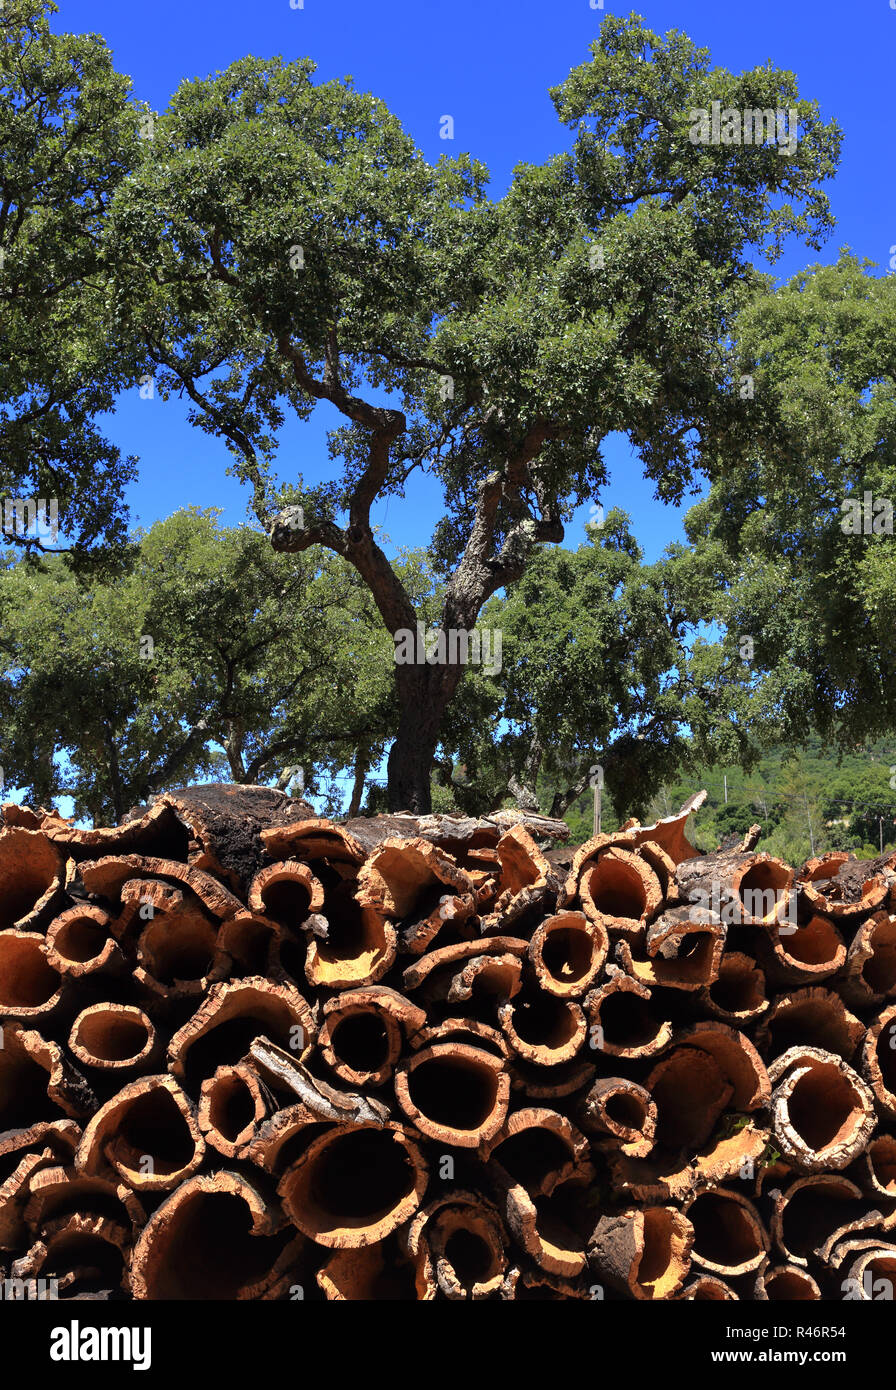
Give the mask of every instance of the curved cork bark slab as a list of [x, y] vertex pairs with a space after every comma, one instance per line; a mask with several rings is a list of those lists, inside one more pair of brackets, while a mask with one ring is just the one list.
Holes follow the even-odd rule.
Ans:
[[434, 1279], [430, 1285], [416, 1263], [403, 1253], [396, 1237], [391, 1236], [373, 1246], [332, 1252], [316, 1274], [316, 1281], [327, 1301], [432, 1301], [438, 1293]]
[[699, 1190], [734, 1179], [741, 1179], [756, 1170], [767, 1150], [770, 1138], [769, 1126], [752, 1118], [747, 1124], [717, 1139], [713, 1138], [693, 1157], [683, 1156], [680, 1151], [670, 1155], [652, 1154], [646, 1159], [611, 1153], [608, 1159], [613, 1190], [619, 1197], [645, 1202], [685, 1201]]
[[866, 1149], [849, 1171], [849, 1175], [860, 1185], [864, 1193], [873, 1199], [896, 1200], [896, 1137], [890, 1134], [879, 1134], [870, 1140]]
[[273, 1098], [255, 1071], [246, 1062], [220, 1068], [202, 1083], [198, 1112], [198, 1125], [207, 1143], [227, 1158], [245, 1158], [262, 1125], [273, 1109]]
[[308, 941], [304, 972], [310, 984], [331, 989], [351, 988], [379, 981], [394, 964], [398, 942], [397, 931], [389, 917], [377, 907], [364, 903], [354, 880], [341, 880], [335, 885], [325, 889], [323, 913], [314, 913], [303, 925]]
[[668, 1021], [657, 1018], [649, 1006], [653, 995], [647, 986], [614, 968], [607, 968], [608, 982], [586, 996], [584, 1002], [588, 1020], [588, 1040], [590, 1049], [599, 1054], [630, 1059], [648, 1058], [660, 1052], [672, 1039], [672, 1024]]
[[0, 831], [0, 929], [38, 930], [48, 920], [61, 897], [64, 878], [64, 861], [61, 852], [42, 831], [18, 826], [7, 826]]
[[219, 1300], [275, 1299], [284, 1293], [291, 1281], [290, 1275], [304, 1251], [305, 1241], [283, 1226], [282, 1213], [253, 1181], [236, 1172], [221, 1172], [211, 1175], [196, 1175], [180, 1185], [154, 1213], [136, 1244], [130, 1271], [130, 1289], [134, 1299]]
[[383, 1085], [390, 1079], [407, 1039], [413, 1038], [426, 1024], [425, 1012], [396, 991], [384, 986], [374, 985], [344, 992], [324, 1004], [323, 1021], [318, 1039], [323, 1058], [340, 1079], [352, 1085]]
[[585, 1270], [587, 1233], [593, 1218], [587, 1207], [588, 1186], [577, 1180], [556, 1185], [549, 1196], [534, 1199], [523, 1185], [517, 1182], [494, 1159], [491, 1165], [496, 1192], [502, 1196], [504, 1219], [516, 1242], [539, 1267], [548, 1273], [572, 1280]]
[[700, 1275], [685, 1286], [678, 1294], [674, 1296], [677, 1301], [738, 1301], [739, 1295], [727, 1284], [721, 1279], [708, 1275]]
[[865, 1035], [865, 1025], [847, 1010], [840, 995], [822, 987], [812, 987], [779, 996], [756, 1030], [756, 1044], [770, 1061], [801, 1043], [835, 1053], [850, 1064]]
[[888, 912], [877, 912], [860, 925], [848, 949], [844, 977], [839, 987], [844, 999], [855, 1007], [864, 1008], [882, 1004], [896, 993], [896, 917]]
[[443, 999], [450, 1005], [466, 1004], [472, 1001], [480, 1008], [497, 1005], [516, 996], [521, 991], [523, 963], [515, 954], [479, 954], [466, 961], [458, 971], [448, 979], [433, 980], [421, 990], [421, 997], [435, 1004]]
[[606, 961], [609, 949], [609, 937], [600, 925], [590, 921], [581, 913], [567, 911], [548, 917], [534, 932], [528, 946], [528, 957], [541, 989], [562, 998], [581, 998], [595, 982]]
[[552, 1067], [573, 1061], [586, 1043], [588, 1024], [584, 1012], [576, 1001], [557, 997], [541, 991], [519, 995], [515, 1001], [500, 1004], [497, 1009], [497, 1016], [511, 1052], [524, 1061], [539, 1067]]
[[762, 926], [776, 931], [782, 923], [788, 925], [788, 912], [792, 910], [793, 870], [781, 860], [763, 852], [741, 856], [730, 877], [730, 887], [735, 900], [740, 905], [740, 915], [734, 919], [741, 924]]
[[585, 870], [593, 867], [601, 853], [611, 848], [618, 848], [634, 852], [637, 848], [633, 836], [633, 832], [629, 830], [595, 835], [578, 847], [573, 853], [566, 879], [560, 894], [559, 906], [567, 906], [578, 898], [580, 878]]
[[451, 974], [466, 961], [487, 952], [524, 958], [529, 948], [529, 942], [523, 938], [495, 934], [432, 949], [404, 969], [401, 980], [408, 991], [414, 991], [426, 983], [433, 973], [451, 968]]
[[576, 1112], [583, 1129], [594, 1136], [603, 1147], [613, 1148], [630, 1157], [643, 1157], [650, 1153], [655, 1143], [657, 1119], [657, 1104], [649, 1090], [630, 1079], [609, 1077], [597, 1079], [579, 1103]]
[[868, 1027], [862, 1048], [862, 1074], [872, 1090], [877, 1108], [882, 1115], [891, 1119], [896, 1118], [896, 1003], [883, 1010], [873, 1024]]
[[769, 980], [777, 985], [815, 984], [837, 974], [844, 966], [846, 959], [846, 947], [840, 932], [831, 920], [814, 914], [808, 921], [796, 927], [778, 928], [766, 935], [757, 937], [757, 948], [763, 960]]
[[708, 794], [704, 789], [689, 797], [679, 811], [648, 826], [641, 826], [636, 822], [631, 823], [635, 844], [642, 845], [646, 842], [659, 845], [669, 856], [676, 865], [695, 856], [697, 851], [687, 838], [686, 832], [688, 820], [704, 803]]
[[127, 968], [127, 961], [111, 930], [111, 916], [101, 908], [85, 904], [77, 904], [54, 919], [46, 933], [47, 957], [51, 966], [62, 974], [76, 980], [91, 974], [106, 974], [121, 975]]
[[110, 1215], [117, 1225], [124, 1227], [132, 1238], [142, 1229], [147, 1219], [146, 1210], [138, 1195], [127, 1185], [113, 1176], [109, 1178], [96, 1175], [86, 1176], [70, 1163], [44, 1167], [32, 1177], [28, 1204], [25, 1213], [26, 1222], [36, 1238], [54, 1222], [65, 1218], [76, 1208], [87, 1214]]
[[437, 1288], [444, 1297], [453, 1300], [480, 1300], [500, 1295], [506, 1271], [505, 1245], [506, 1237], [502, 1224], [480, 1203], [475, 1204], [444, 1204], [427, 1225], [425, 1233], [428, 1261], [433, 1267]]
[[521, 1271], [516, 1268], [509, 1270], [500, 1297], [505, 1300], [524, 1301], [591, 1301], [592, 1295], [582, 1278], [575, 1280], [565, 1279], [540, 1270], [529, 1270]]
[[250, 977], [239, 981], [213, 986], [200, 1008], [172, 1038], [168, 1048], [169, 1070], [178, 1080], [185, 1081], [191, 1069], [203, 1078], [219, 1066], [237, 1062], [246, 1054], [255, 1038], [265, 1036], [288, 1049], [298, 1061], [306, 1058], [317, 1037], [317, 1028], [308, 1004], [295, 988], [287, 984], [274, 984], [260, 977]]
[[77, 1120], [90, 1115], [97, 1109], [97, 1100], [88, 1082], [68, 1060], [59, 1045], [18, 1023], [4, 1023], [0, 1029], [3, 1044], [0, 1048], [0, 1137], [5, 1131], [24, 1127], [43, 1120], [58, 1120], [61, 1113]]
[[261, 840], [268, 855], [273, 859], [295, 859], [310, 863], [316, 860], [324, 860], [331, 864], [361, 865], [366, 857], [366, 852], [359, 840], [345, 828], [325, 818], [312, 817], [288, 826], [275, 827], [261, 832]]
[[45, 813], [39, 828], [66, 854], [76, 861], [104, 856], [131, 853], [154, 855], [186, 862], [189, 845], [189, 833], [169, 806], [159, 802], [140, 815], [133, 815], [118, 826], [97, 828], [82, 828], [52, 813]]
[[155, 1192], [170, 1191], [195, 1173], [205, 1157], [205, 1141], [198, 1125], [195, 1106], [170, 1074], [144, 1077], [129, 1083], [101, 1107], [86, 1126], [75, 1156], [75, 1167], [84, 1174], [106, 1176], [112, 1171], [137, 1192]]
[[724, 950], [716, 979], [699, 993], [700, 1008], [713, 1017], [738, 1028], [746, 1027], [766, 1013], [769, 1007], [769, 1001], [766, 996], [765, 976], [753, 957], [743, 952]]
[[525, 1107], [508, 1116], [500, 1131], [480, 1147], [480, 1158], [487, 1163], [494, 1159], [513, 1181], [522, 1185], [532, 1197], [547, 1196], [558, 1186], [571, 1180], [591, 1181], [595, 1175], [587, 1139], [566, 1117], [546, 1107]]
[[694, 1152], [709, 1140], [723, 1111], [731, 1105], [735, 1089], [713, 1056], [694, 1047], [676, 1047], [664, 1056], [652, 1069], [646, 1078], [645, 1085], [656, 1106], [656, 1144], [665, 1150]]
[[528, 936], [543, 916], [556, 907], [561, 890], [561, 876], [522, 825], [517, 825], [502, 836], [496, 847], [500, 865], [499, 894], [494, 903], [492, 912], [482, 920], [482, 929], [485, 934], [513, 929]]
[[54, 813], [31, 814], [27, 824], [38, 828], [76, 860], [105, 855], [136, 853], [177, 860], [218, 875], [238, 893], [256, 871], [264, 854], [259, 832], [274, 825], [287, 825], [298, 818], [314, 816], [310, 805], [273, 788], [231, 784], [212, 783], [171, 790], [154, 798], [150, 808], [136, 807], [120, 825], [108, 828], [81, 829]]
[[770, 1194], [773, 1204], [770, 1222], [770, 1233], [775, 1246], [788, 1265], [808, 1269], [809, 1262], [836, 1232], [850, 1225], [862, 1215], [861, 1191], [857, 1185], [843, 1176], [822, 1174], [804, 1177], [773, 1187]]
[[585, 915], [605, 932], [621, 937], [636, 945], [644, 940], [647, 926], [662, 907], [662, 893], [658, 876], [638, 854], [612, 847], [584, 868], [579, 881], [579, 896]]
[[354, 1249], [376, 1244], [409, 1220], [419, 1206], [428, 1182], [428, 1169], [420, 1148], [405, 1126], [393, 1123], [380, 1126], [366, 1124], [335, 1127], [313, 1141], [298, 1161], [285, 1171], [277, 1189], [287, 1215], [299, 1231], [326, 1248]]
[[443, 895], [462, 897], [474, 893], [473, 885], [467, 873], [459, 868], [449, 856], [421, 837], [404, 841], [390, 837], [365, 863], [358, 875], [359, 889], [363, 901], [400, 921], [405, 921], [413, 916], [425, 916], [422, 910], [424, 903], [434, 892]]
[[346, 1002], [345, 995], [331, 1001], [319, 1035], [322, 1057], [338, 1077], [349, 1084], [381, 1086], [389, 1080], [402, 1052], [403, 1038], [400, 1024], [393, 1014], [368, 1001]]
[[185, 903], [194, 901], [188, 892], [160, 880], [131, 878], [122, 883], [118, 893], [120, 904], [119, 914], [110, 921], [110, 931], [128, 953], [133, 950], [139, 937], [147, 922], [153, 919], [156, 913], [177, 912]]
[[851, 854], [835, 851], [807, 861], [796, 876], [801, 898], [811, 912], [835, 918], [841, 922], [853, 921], [882, 907], [886, 901], [890, 885], [885, 873], [869, 873], [867, 865]]
[[217, 952], [218, 923], [192, 901], [182, 900], [166, 910], [155, 912], [143, 927], [136, 944], [136, 967], [133, 972], [134, 980], [158, 1000], [174, 1001], [205, 994], [209, 987], [222, 979], [228, 964]]
[[172, 879], [190, 889], [213, 917], [224, 920], [238, 913], [244, 906], [237, 897], [207, 873], [172, 860], [132, 854], [82, 862], [78, 867], [80, 880], [87, 892], [114, 903], [121, 901], [121, 890], [127, 881], [134, 878], [151, 878]]
[[649, 926], [645, 937], [646, 960], [633, 959], [630, 950], [628, 971], [649, 987], [662, 987], [693, 991], [708, 987], [717, 979], [726, 939], [726, 928], [714, 912], [694, 906], [683, 906], [664, 913]]
[[839, 1171], [848, 1166], [865, 1148], [877, 1122], [871, 1089], [841, 1057], [818, 1048], [801, 1045], [790, 1049], [772, 1064], [769, 1075], [776, 1088], [772, 1098], [772, 1117], [775, 1142], [785, 1159], [802, 1172]]
[[49, 1146], [38, 1150], [23, 1153], [17, 1160], [11, 1172], [0, 1185], [0, 1250], [15, 1251], [28, 1239], [28, 1226], [24, 1216], [30, 1198], [31, 1182], [34, 1175], [42, 1169], [57, 1164], [57, 1157]]
[[510, 1083], [504, 1062], [490, 1053], [463, 1043], [444, 1042], [420, 1050], [397, 1068], [395, 1076], [395, 1095], [401, 1110], [422, 1135], [451, 1147], [476, 1148], [492, 1139], [504, 1124], [509, 1103]]
[[591, 1271], [612, 1287], [638, 1300], [671, 1299], [682, 1286], [689, 1269], [694, 1235], [691, 1222], [674, 1207], [654, 1206], [641, 1209], [629, 1209], [616, 1215], [600, 1217], [588, 1246], [588, 1261]]
[[435, 1043], [455, 1040], [479, 1047], [502, 1059], [510, 1057], [510, 1051], [506, 1038], [499, 1030], [474, 1018], [460, 1017], [445, 1019], [440, 1023], [422, 1028], [410, 1040], [410, 1046], [414, 1051]]
[[71, 1213], [44, 1224], [41, 1237], [14, 1267], [16, 1277], [25, 1279], [50, 1275], [56, 1277], [70, 1299], [76, 1296], [72, 1291], [73, 1286], [96, 1282], [109, 1283], [117, 1289], [126, 1288], [126, 1268], [132, 1245], [132, 1233], [128, 1224], [121, 1224], [106, 1215], [87, 1213]]
[[710, 1054], [733, 1087], [732, 1107], [743, 1112], [748, 1112], [767, 1106], [771, 1097], [771, 1084], [769, 1074], [756, 1048], [747, 1036], [724, 1024], [708, 1021], [699, 1023], [676, 1034], [674, 1040], [674, 1045], [695, 1047]]
[[260, 870], [253, 879], [248, 893], [248, 906], [251, 911], [269, 918], [284, 926], [295, 929], [299, 928], [309, 915], [320, 911], [324, 902], [324, 888], [307, 864], [297, 860], [275, 862]]
[[528, 1100], [546, 1102], [552, 1105], [583, 1090], [594, 1075], [593, 1064], [581, 1055], [568, 1062], [563, 1062], [547, 1067], [528, 1062], [512, 1054], [508, 1048], [508, 1067], [510, 1072], [512, 1092], [522, 1093]]
[[718, 1188], [696, 1194], [684, 1207], [684, 1213], [693, 1227], [694, 1237], [691, 1255], [693, 1264], [725, 1279], [735, 1278], [758, 1270], [765, 1262], [770, 1243], [769, 1236], [754, 1205], [740, 1193], [729, 1189]]
[[[431, 1300], [440, 1293], [449, 1298], [478, 1298], [501, 1295], [507, 1274], [506, 1247], [508, 1237], [497, 1208], [486, 1196], [458, 1187], [448, 1195], [437, 1197], [419, 1210], [398, 1235], [398, 1243], [416, 1268], [418, 1287], [426, 1291], [421, 1296]], [[471, 1235], [468, 1241], [462, 1234], [466, 1229]]]
[[50, 959], [45, 939], [36, 933], [9, 929], [0, 932], [0, 1016], [36, 1027], [51, 1026], [58, 1017], [67, 991], [64, 979]]
[[783, 1302], [806, 1301], [816, 1301], [822, 1298], [820, 1287], [808, 1270], [795, 1266], [784, 1264], [779, 1264], [765, 1270], [757, 1277], [754, 1287], [754, 1298], [759, 1301], [778, 1301]]
[[75, 1058], [84, 1066], [106, 1074], [137, 1073], [151, 1069], [158, 1059], [161, 1045], [149, 1015], [137, 1007], [109, 1002], [90, 1005], [75, 1018], [69, 1037], [68, 1046]]
[[861, 1288], [863, 1301], [890, 1300], [896, 1287], [896, 1245], [881, 1240], [862, 1242], [864, 1247], [846, 1271], [846, 1278], [851, 1281], [852, 1289]]
[[279, 924], [261, 914], [245, 909], [219, 925], [216, 946], [217, 958], [224, 963], [226, 975], [232, 979], [265, 974], [271, 962], [272, 950], [283, 934], [283, 929]]

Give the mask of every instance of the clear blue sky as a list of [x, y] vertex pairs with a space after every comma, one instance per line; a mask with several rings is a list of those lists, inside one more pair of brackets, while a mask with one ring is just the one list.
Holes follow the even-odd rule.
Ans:
[[[357, 86], [384, 99], [430, 158], [467, 149], [490, 168], [496, 196], [504, 190], [516, 161], [542, 161], [562, 147], [566, 133], [557, 120], [547, 91], [584, 59], [604, 13], [625, 14], [635, 8], [659, 33], [675, 27], [710, 49], [714, 62], [736, 71], [767, 61], [797, 72], [801, 95], [819, 100], [823, 119], [837, 118], [845, 133], [840, 172], [827, 186], [838, 225], [820, 257], [794, 242], [774, 270], [789, 276], [814, 259], [831, 261], [842, 244], [886, 267], [896, 236], [893, 99], [896, 46], [896, 11], [889, 0], [862, 0], [850, 5], [827, 0], [753, 0], [729, 5], [700, 0], [646, 0], [641, 4], [567, 0], [310, 0], [294, 10], [288, 0], [185, 0], [61, 0], [55, 27], [103, 34], [119, 69], [133, 77], [135, 95], [161, 110], [181, 80], [209, 75], [245, 55], [313, 58], [320, 81], [352, 74]], [[142, 401], [134, 391], [122, 399], [106, 430], [123, 451], [141, 456], [141, 477], [129, 494], [135, 517], [143, 526], [187, 503], [222, 506], [226, 522], [244, 519], [247, 496], [241, 485], [223, 475], [229, 458], [223, 445], [190, 427], [178, 402]], [[608, 449], [613, 474], [602, 504], [628, 510], [649, 560], [680, 534], [680, 512], [656, 502], [624, 440], [613, 440]], [[425, 544], [439, 503], [432, 485], [423, 479], [404, 501], [393, 500], [375, 516], [395, 545]], [[285, 478], [298, 468], [311, 483], [327, 469], [323, 413], [309, 424], [284, 431], [279, 470]], [[455, 144], [439, 140], [439, 119], [446, 113], [455, 117]], [[566, 545], [583, 541], [584, 507], [567, 533]]]

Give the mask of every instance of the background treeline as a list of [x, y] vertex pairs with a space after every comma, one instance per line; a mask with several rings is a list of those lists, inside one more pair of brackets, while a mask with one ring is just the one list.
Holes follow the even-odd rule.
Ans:
[[[0, 20], [0, 500], [42, 498], [58, 503], [59, 536], [24, 532], [4, 505], [0, 534], [0, 765], [7, 792], [108, 822], [164, 787], [211, 777], [306, 789], [322, 810], [488, 810], [511, 802], [562, 817], [587, 797], [591, 767], [602, 766], [609, 814], [643, 819], [708, 781], [719, 832], [751, 804], [733, 773], [761, 778], [768, 758], [822, 741], [831, 775], [782, 764], [763, 814], [779, 849], [841, 835], [874, 846], [878, 788], [836, 791], [853, 758], [896, 732], [896, 554], [891, 527], [843, 528], [843, 504], [882, 517], [896, 490], [896, 279], [848, 249], [779, 283], [767, 269], [794, 240], [819, 253], [835, 226], [825, 185], [836, 175], [843, 133], [786, 68], [724, 69], [682, 32], [653, 33], [639, 16], [604, 16], [594, 41], [549, 93], [558, 119], [555, 150], [537, 164], [521, 155], [503, 191], [471, 151], [431, 161], [385, 103], [346, 80], [318, 80], [314, 60], [244, 57], [217, 74], [182, 81], [162, 112], [141, 101], [100, 36], [62, 33], [51, 0], [3, 0]], [[215, 493], [136, 534], [127, 504], [140, 460], [102, 432], [123, 392], [151, 389], [154, 411], [176, 396], [246, 490], [248, 524], [222, 527]], [[691, 502], [683, 541], [645, 565], [634, 520], [615, 509], [576, 547], [568, 534], [579, 507], [612, 501], [607, 442], [622, 435], [658, 503]], [[801, 138], [786, 160], [775, 146], [694, 145], [688, 112], [719, 99], [723, 107], [796, 110]], [[500, 630], [500, 671], [447, 662], [395, 664], [392, 639], [419, 622], [449, 631]], [[398, 552], [374, 519], [403, 504], [425, 478], [427, 500], [419, 550]], [[283, 440], [322, 407], [329, 424], [326, 447], [303, 478]], [[729, 770], [728, 806], [705, 769]]]
[[[99, 822], [116, 820], [156, 791], [189, 781], [220, 778], [243, 783], [266, 782], [309, 795], [327, 812], [357, 814], [386, 808], [385, 755], [400, 716], [393, 682], [393, 646], [353, 568], [319, 548], [296, 555], [277, 554], [257, 527], [223, 527], [215, 510], [186, 509], [132, 537], [125, 572], [76, 576], [60, 555], [36, 559], [7, 552], [0, 573], [0, 702], [7, 783], [38, 804], [69, 797], [75, 815]], [[673, 556], [645, 566], [624, 514], [613, 511], [577, 551], [546, 546], [525, 579], [487, 605], [482, 621], [502, 637], [500, 670], [468, 667], [445, 732], [431, 786], [433, 809], [477, 813], [522, 803], [567, 819], [575, 841], [593, 833], [592, 767], [603, 767], [602, 829], [613, 829], [632, 813], [645, 821], [670, 814], [699, 787], [710, 793], [696, 832], [700, 849], [761, 822], [765, 847], [793, 862], [835, 847], [870, 855], [896, 842], [895, 740], [878, 739], [837, 753], [811, 735], [801, 747], [775, 743], [774, 715], [750, 689], [750, 667], [729, 662], [723, 640], [683, 620], [680, 562]], [[404, 554], [397, 563], [422, 615], [436, 612], [440, 586], [424, 551]], [[740, 705], [735, 739], [718, 710]]]
[[[838, 757], [822, 747], [820, 740], [810, 739], [806, 748], [771, 751], [760, 759], [750, 774], [738, 768], [701, 767], [694, 776], [669, 780], [649, 803], [646, 814], [652, 820], [672, 813], [699, 787], [709, 793], [693, 828], [693, 838], [699, 849], [712, 850], [728, 835], [742, 833], [755, 823], [763, 825], [762, 848], [794, 864], [829, 850], [849, 850], [867, 859], [896, 846], [896, 790], [890, 784], [896, 762], [896, 740], [879, 740]], [[593, 831], [593, 794], [589, 789], [566, 813], [574, 841], [585, 840]], [[601, 829], [614, 830], [621, 822], [609, 796], [603, 796]]]

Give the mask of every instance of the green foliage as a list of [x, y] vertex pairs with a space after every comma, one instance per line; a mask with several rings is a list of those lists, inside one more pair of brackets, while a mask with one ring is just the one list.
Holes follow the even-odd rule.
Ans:
[[[484, 807], [516, 785], [534, 794], [545, 812], [560, 816], [580, 795], [595, 767], [602, 768], [605, 801], [621, 819], [644, 808], [658, 785], [684, 770], [732, 753], [730, 726], [723, 713], [749, 690], [749, 674], [742, 662], [723, 668], [710, 644], [696, 645], [701, 597], [680, 566], [644, 564], [624, 513], [615, 510], [591, 530], [591, 542], [572, 551], [558, 547], [543, 547], [505, 597], [494, 597], [483, 611], [482, 624], [501, 633], [503, 669], [493, 677], [471, 668], [446, 719], [442, 738], [464, 766], [463, 800], [471, 808]], [[757, 751], [744, 739], [736, 754], [746, 763]]]
[[691, 550], [675, 547], [674, 561], [705, 577], [706, 616], [724, 628], [723, 651], [732, 657], [745, 634], [752, 636], [754, 685], [745, 715], [777, 724], [777, 743], [800, 746], [812, 732], [847, 751], [896, 728], [896, 658], [892, 638], [896, 609], [896, 554], [892, 526], [852, 535], [845, 527], [844, 498], [896, 500], [896, 386], [890, 364], [896, 333], [896, 278], [872, 275], [869, 266], [844, 252], [834, 266], [810, 268], [775, 293], [770, 289], [745, 310], [737, 327], [741, 369], [754, 375], [757, 402], [762, 401], [763, 427], [753, 454], [736, 472], [728, 471], [686, 518]]
[[298, 557], [277, 556], [257, 530], [219, 527], [214, 510], [178, 512], [139, 537], [125, 578], [81, 581], [55, 556], [39, 565], [9, 562], [0, 575], [0, 714], [5, 780], [45, 805], [61, 793], [73, 796], [76, 812], [101, 822], [115, 819], [154, 790], [208, 777], [247, 782], [290, 780], [291, 769], [300, 765], [308, 790], [324, 793], [336, 772], [353, 763], [360, 749], [375, 766], [395, 725], [390, 645], [374, 615], [366, 592], [349, 566], [321, 551]]
[[754, 823], [762, 825], [760, 847], [794, 865], [832, 849], [844, 849], [868, 858], [880, 854], [881, 838], [884, 849], [896, 847], [896, 792], [889, 787], [890, 767], [896, 765], [896, 746], [890, 741], [877, 742], [839, 757], [814, 738], [802, 750], [772, 749], [759, 758], [751, 773], [732, 765], [697, 769], [693, 775], [669, 781], [649, 804], [642, 819], [646, 822], [677, 809], [696, 789], [707, 788], [708, 800], [692, 821], [691, 837], [700, 850], [713, 850], [727, 834], [740, 833]]
[[[519, 164], [503, 198], [488, 197], [486, 170], [468, 155], [429, 164], [385, 104], [344, 82], [313, 83], [314, 63], [244, 58], [213, 78], [182, 83], [113, 202], [103, 245], [115, 270], [115, 312], [163, 392], [186, 391], [197, 426], [227, 442], [237, 474], [252, 486], [254, 511], [279, 548], [300, 551], [321, 543], [350, 561], [368, 586], [390, 634], [418, 617], [412, 597], [373, 536], [369, 512], [376, 498], [401, 495], [417, 467], [439, 478], [444, 500], [429, 553], [443, 588], [442, 626], [470, 630], [487, 599], [521, 580], [542, 542], [560, 542], [571, 509], [607, 481], [601, 442], [615, 430], [628, 434], [661, 498], [679, 500], [700, 470], [714, 475], [751, 452], [760, 416], [739, 397], [728, 348], [735, 318], [762, 284], [747, 257], [758, 246], [774, 252], [794, 232], [816, 246], [830, 228], [829, 203], [819, 187], [835, 170], [840, 136], [797, 91], [794, 75], [768, 65], [737, 75], [710, 66], [708, 54], [676, 31], [661, 39], [634, 17], [604, 20], [588, 60], [551, 93], [559, 118], [572, 132], [568, 149], [541, 165]], [[402, 718], [390, 758], [390, 799], [425, 810], [440, 727], [462, 672], [451, 662], [446, 670], [404, 668], [396, 677]], [[791, 156], [766, 148], [696, 146], [688, 139], [692, 109], [716, 100], [798, 109], [801, 139]], [[317, 487], [273, 482], [278, 433], [288, 412], [305, 421], [320, 400], [334, 405], [347, 422], [330, 434], [332, 475]], [[631, 735], [625, 761], [639, 794], [674, 734], [647, 751]], [[662, 580], [647, 584], [644, 621], [656, 622]], [[597, 739], [608, 720], [596, 713], [581, 742]], [[706, 676], [725, 676], [705, 657]]]
[[0, 539], [33, 550], [71, 544], [74, 561], [82, 563], [93, 544], [101, 542], [114, 553], [127, 541], [123, 489], [135, 474], [135, 460], [123, 458], [98, 430], [94, 416], [113, 407], [116, 392], [130, 378], [122, 340], [113, 341], [113, 315], [100, 236], [110, 198], [136, 158], [138, 110], [129, 102], [130, 81], [114, 71], [109, 51], [99, 37], [52, 34], [48, 18], [58, 8], [47, 0], [5, 0], [0, 13], [0, 328], [4, 346], [0, 368], [0, 500], [31, 497], [56, 500], [61, 537], [22, 536], [14, 524]]

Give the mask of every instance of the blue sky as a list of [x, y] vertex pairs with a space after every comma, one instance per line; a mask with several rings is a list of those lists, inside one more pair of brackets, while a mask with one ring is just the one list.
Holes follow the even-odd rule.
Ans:
[[[618, 4], [596, 0], [450, 0], [305, 0], [302, 9], [282, 0], [155, 0], [147, 6], [122, 0], [60, 0], [55, 27], [103, 34], [119, 69], [133, 77], [135, 95], [161, 110], [181, 80], [209, 75], [246, 55], [314, 58], [320, 81], [352, 74], [357, 87], [384, 98], [430, 159], [467, 149], [490, 168], [496, 197], [505, 189], [516, 161], [542, 161], [562, 147], [566, 133], [557, 120], [547, 90], [585, 59], [604, 13], [639, 12], [659, 33], [675, 27], [711, 50], [713, 62], [737, 71], [770, 60], [798, 74], [801, 95], [817, 99], [824, 119], [837, 118], [845, 133], [840, 172], [827, 187], [838, 225], [820, 256], [794, 242], [774, 270], [787, 277], [813, 260], [832, 261], [843, 244], [885, 267], [896, 238], [893, 90], [896, 0], [861, 0], [849, 7], [829, 0], [757, 0], [733, 5], [684, 0]], [[224, 445], [190, 426], [179, 402], [142, 401], [135, 390], [124, 396], [105, 429], [123, 451], [141, 458], [140, 478], [128, 494], [136, 521], [146, 525], [183, 505], [221, 506], [229, 523], [245, 519], [247, 490], [224, 474], [229, 458]], [[607, 449], [612, 481], [600, 502], [628, 510], [649, 561], [681, 535], [680, 510], [656, 502], [624, 440], [611, 440]], [[422, 478], [403, 501], [393, 499], [374, 516], [396, 547], [426, 542], [440, 503], [433, 485]], [[278, 471], [287, 479], [298, 469], [310, 483], [328, 470], [322, 410], [309, 424], [284, 430]], [[567, 530], [566, 545], [581, 544], [587, 505]], [[446, 113], [455, 118], [454, 144], [439, 139], [439, 120]]]

